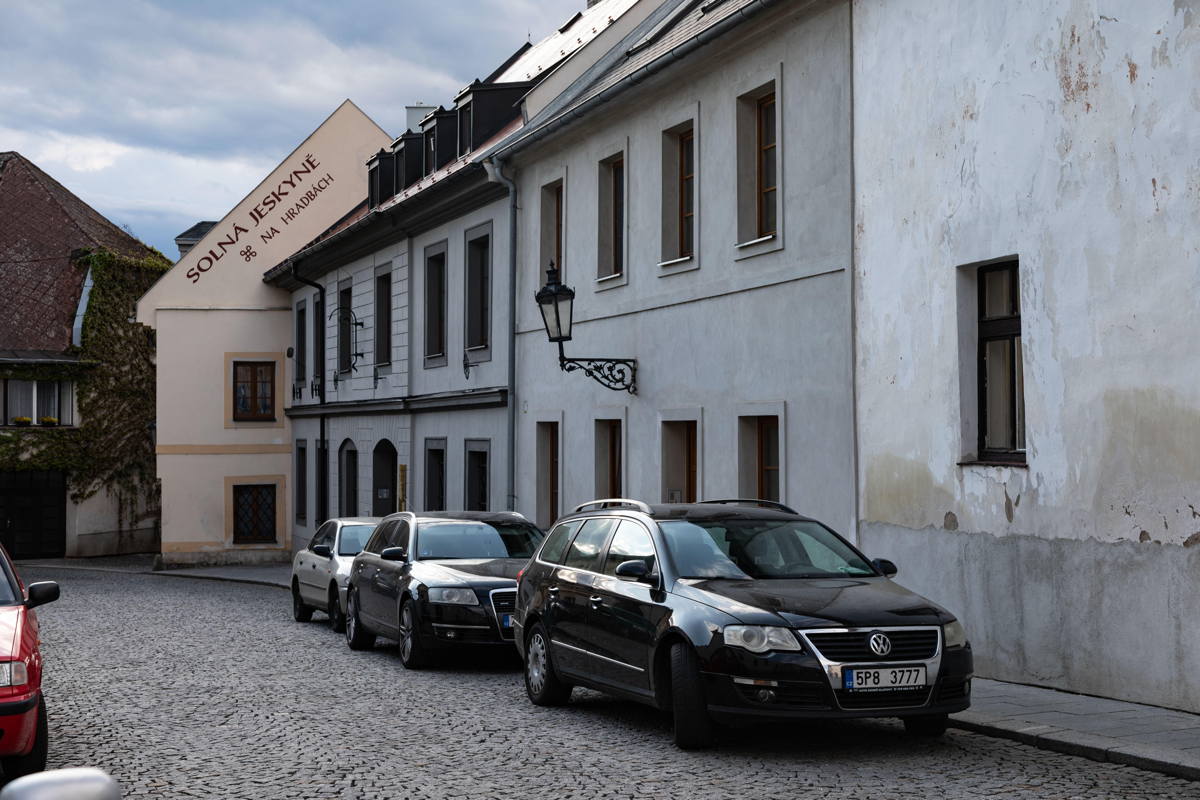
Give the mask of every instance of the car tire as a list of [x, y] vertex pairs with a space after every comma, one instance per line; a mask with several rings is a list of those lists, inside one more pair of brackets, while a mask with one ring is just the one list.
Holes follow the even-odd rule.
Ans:
[[533, 704], [541, 706], [560, 706], [568, 703], [573, 686], [558, 677], [554, 668], [549, 646], [550, 640], [544, 626], [540, 622], [535, 624], [529, 634], [525, 650], [524, 677], [527, 693]]
[[298, 622], [307, 622], [311, 621], [314, 610], [311, 606], [305, 604], [300, 595], [297, 581], [293, 578], [291, 589], [293, 605], [293, 617]]
[[713, 741], [713, 724], [709, 715], [697, 657], [694, 650], [686, 643], [678, 642], [673, 644], [670, 653], [671, 693], [671, 706], [673, 714], [674, 743], [681, 749], [687, 750], [700, 749], [710, 746]]
[[345, 637], [349, 648], [356, 651], [370, 649], [374, 645], [376, 637], [365, 629], [362, 625], [359, 617], [357, 595], [353, 592], [348, 592], [347, 599], [347, 609], [345, 629]]
[[399, 614], [398, 639], [398, 650], [402, 664], [406, 669], [415, 670], [422, 669], [430, 665], [430, 659], [429, 654], [421, 639], [419, 628], [419, 619], [417, 615], [415, 602], [406, 599], [402, 604]]
[[940, 737], [946, 732], [948, 725], [948, 714], [934, 714], [908, 717], [903, 718], [906, 733], [913, 736], [932, 738]]
[[0, 759], [0, 766], [3, 770], [5, 779], [9, 780], [45, 770], [47, 760], [48, 744], [48, 726], [47, 715], [44, 699], [39, 699], [34, 743], [30, 752], [22, 756], [13, 756]]
[[331, 585], [328, 598], [328, 615], [330, 628], [335, 632], [340, 633], [344, 631], [346, 622], [346, 618], [340, 606], [339, 594], [336, 588]]

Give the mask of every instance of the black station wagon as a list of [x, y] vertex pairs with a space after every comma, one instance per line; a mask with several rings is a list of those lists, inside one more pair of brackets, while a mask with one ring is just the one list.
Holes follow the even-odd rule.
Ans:
[[901, 717], [910, 734], [941, 735], [949, 714], [969, 707], [972, 654], [962, 626], [950, 613], [892, 581], [897, 569], [888, 560], [870, 560], [830, 529], [779, 504], [740, 500], [656, 506], [616, 498], [584, 504], [558, 522], [519, 577], [515, 623], [528, 696], [537, 705], [564, 704], [576, 684], [648, 703], [673, 713], [675, 742], [686, 749], [711, 743], [713, 722], [843, 717]]

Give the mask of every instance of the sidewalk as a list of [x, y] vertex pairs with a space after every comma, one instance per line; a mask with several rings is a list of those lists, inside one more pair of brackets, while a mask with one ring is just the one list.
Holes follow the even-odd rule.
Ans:
[[1194, 780], [1200, 780], [1200, 715], [1132, 703], [977, 678], [973, 683], [971, 709], [951, 717], [951, 726], [987, 735], [1016, 740], [1041, 748], [1082, 756], [1095, 760], [1125, 764]]
[[[971, 709], [952, 716], [950, 726], [985, 735], [1019, 741], [1036, 747], [1085, 757], [1094, 760], [1124, 764], [1188, 779], [1200, 781], [1200, 715], [1162, 708], [992, 680], [974, 679]], [[203, 567], [154, 571], [155, 556], [136, 556], [17, 561], [18, 569], [37, 567], [149, 574], [161, 576], [251, 583], [289, 588], [291, 565]]]

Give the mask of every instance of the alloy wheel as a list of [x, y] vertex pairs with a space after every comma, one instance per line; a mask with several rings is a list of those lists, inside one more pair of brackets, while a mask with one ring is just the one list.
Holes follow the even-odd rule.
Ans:
[[401, 657], [406, 661], [411, 659], [413, 644], [413, 622], [411, 606], [406, 603], [401, 612], [400, 627], [400, 649]]
[[356, 602], [353, 594], [350, 594], [347, 599], [347, 617], [345, 629], [347, 641], [353, 641], [357, 630], [357, 613]]

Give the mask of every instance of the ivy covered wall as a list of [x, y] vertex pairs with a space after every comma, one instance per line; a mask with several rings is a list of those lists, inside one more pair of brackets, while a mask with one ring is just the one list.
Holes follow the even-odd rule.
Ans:
[[0, 429], [0, 470], [60, 470], [66, 472], [71, 499], [78, 503], [105, 489], [117, 502], [123, 530], [156, 525], [160, 508], [154, 454], [155, 380], [153, 331], [131, 320], [137, 301], [172, 264], [160, 254], [138, 260], [101, 249], [76, 256], [74, 264], [81, 271], [91, 270], [93, 285], [83, 322], [80, 346], [69, 351], [80, 358], [78, 364], [0, 367], [0, 377], [28, 380], [70, 380], [76, 382], [77, 427], [37, 427]]

